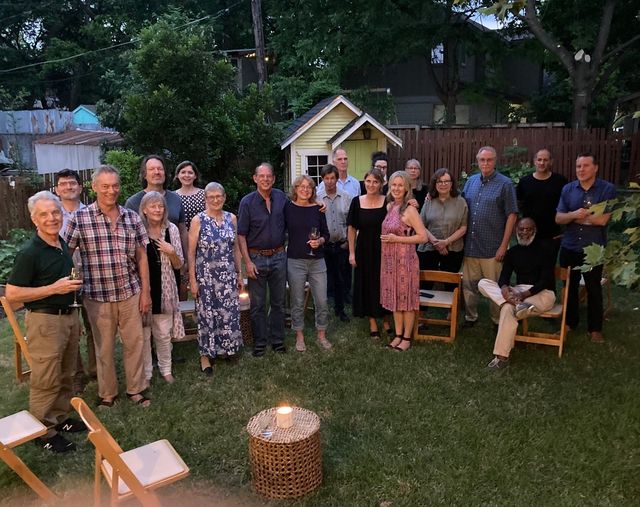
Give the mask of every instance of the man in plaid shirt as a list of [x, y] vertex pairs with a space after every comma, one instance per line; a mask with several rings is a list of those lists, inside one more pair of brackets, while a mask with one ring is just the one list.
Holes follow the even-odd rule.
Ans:
[[123, 355], [128, 397], [134, 403], [147, 406], [151, 403], [142, 393], [147, 387], [143, 372], [143, 335], [141, 314], [149, 311], [151, 305], [146, 247], [148, 239], [144, 226], [136, 213], [116, 204], [120, 191], [120, 177], [116, 168], [105, 165], [98, 168], [92, 176], [92, 187], [96, 194], [96, 202], [77, 212], [69, 221], [65, 236], [71, 250], [78, 248], [82, 258], [84, 302], [92, 329], [97, 351], [97, 368], [100, 406], [112, 407], [118, 393], [118, 385], [114, 356], [116, 331], [119, 331], [123, 346]]

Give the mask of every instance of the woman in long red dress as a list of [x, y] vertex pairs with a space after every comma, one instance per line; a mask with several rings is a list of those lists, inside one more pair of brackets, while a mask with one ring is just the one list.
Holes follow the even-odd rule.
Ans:
[[382, 226], [381, 240], [382, 244], [381, 263], [380, 302], [383, 307], [393, 312], [396, 335], [389, 347], [399, 351], [406, 351], [411, 345], [415, 313], [419, 308], [419, 262], [416, 251], [416, 245], [427, 241], [427, 232], [417, 210], [408, 204], [413, 197], [410, 178], [405, 171], [396, 171], [389, 180], [389, 190], [387, 196], [387, 214]]

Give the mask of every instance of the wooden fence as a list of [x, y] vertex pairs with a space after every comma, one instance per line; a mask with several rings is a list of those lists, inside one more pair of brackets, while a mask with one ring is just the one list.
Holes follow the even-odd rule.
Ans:
[[[389, 166], [394, 169], [403, 168], [406, 160], [412, 158], [419, 160], [423, 168], [423, 176], [427, 182], [435, 170], [441, 167], [448, 167], [458, 179], [463, 171], [470, 172], [479, 148], [486, 145], [492, 146], [498, 151], [499, 163], [506, 147], [517, 145], [528, 150], [521, 158], [522, 162], [531, 161], [537, 150], [543, 148], [549, 148], [554, 156], [554, 171], [561, 173], [570, 180], [575, 179], [575, 163], [576, 155], [581, 152], [592, 152], [599, 160], [599, 177], [616, 184], [625, 184], [621, 180], [621, 166], [623, 143], [623, 135], [610, 133], [603, 129], [574, 130], [562, 127], [551, 127], [515, 126], [504, 128], [484, 128], [470, 129], [448, 128], [401, 128], [393, 129], [394, 133], [403, 140], [403, 148], [390, 147], [389, 152]], [[636, 162], [640, 157], [640, 138], [636, 136], [634, 144]], [[634, 165], [636, 172], [640, 172], [640, 166]]]
[[28, 180], [19, 178], [12, 180], [0, 178], [0, 239], [6, 238], [10, 230], [16, 228], [25, 228], [30, 229], [34, 227], [31, 221], [27, 206], [28, 198], [35, 193], [35, 191]]

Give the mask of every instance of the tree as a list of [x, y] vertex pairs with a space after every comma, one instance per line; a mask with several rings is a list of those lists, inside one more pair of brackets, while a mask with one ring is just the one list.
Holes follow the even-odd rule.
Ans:
[[[172, 165], [186, 159], [194, 160], [207, 180], [230, 181], [233, 173], [251, 168], [264, 158], [273, 160], [278, 156], [277, 147], [278, 132], [267, 120], [273, 109], [269, 86], [259, 92], [255, 87], [248, 89], [243, 97], [235, 88], [233, 67], [214, 50], [216, 29], [191, 22], [181, 13], [174, 11], [140, 32], [138, 45], [128, 57], [130, 76], [122, 81], [130, 86], [123, 90], [120, 101], [123, 105], [121, 128], [127, 142], [139, 153], [162, 153]], [[247, 174], [246, 181], [251, 182]]]
[[[632, 2], [621, 2], [617, 0], [582, 0], [578, 2], [563, 0], [548, 0], [544, 2], [533, 0], [496, 0], [485, 12], [494, 14], [501, 20], [513, 19], [517, 22], [524, 23], [545, 49], [559, 61], [567, 73], [571, 84], [573, 109], [572, 114], [572, 127], [577, 128], [585, 128], [589, 125], [588, 115], [593, 99], [595, 90], [611, 77], [612, 73], [624, 58], [629, 57], [624, 50], [631, 47], [640, 40], [636, 24], [630, 21], [638, 18], [638, 6]], [[455, 0], [459, 4], [466, 4], [467, 0]]]

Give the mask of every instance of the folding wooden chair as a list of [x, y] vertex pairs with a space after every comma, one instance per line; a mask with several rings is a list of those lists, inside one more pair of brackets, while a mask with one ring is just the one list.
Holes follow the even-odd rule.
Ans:
[[195, 306], [195, 300], [191, 299], [179, 302], [179, 308], [183, 319], [185, 330], [185, 336], [184, 340], [192, 340], [197, 338], [197, 326], [196, 322], [197, 320]]
[[124, 452], [82, 398], [74, 397], [70, 402], [88, 427], [89, 433], [88, 437], [95, 447], [94, 506], [101, 507], [101, 471], [111, 489], [110, 504], [112, 506], [133, 496], [145, 507], [160, 507], [161, 503], [154, 490], [183, 478], [189, 474], [189, 468], [167, 440], [161, 440]]
[[560, 329], [557, 333], [541, 332], [530, 332], [528, 318], [521, 320], [522, 334], [517, 334], [515, 338], [515, 342], [522, 342], [547, 345], [558, 347], [558, 357], [562, 357], [563, 347], [567, 332], [566, 319], [567, 306], [571, 267], [566, 268], [556, 267], [555, 272], [556, 281], [563, 281], [564, 285], [561, 290], [559, 301], [552, 309], [546, 312], [529, 318], [533, 318], [560, 319]]
[[4, 462], [20, 476], [24, 481], [28, 485], [46, 502], [52, 502], [58, 498], [27, 466], [11, 449], [15, 447], [43, 435], [47, 433], [47, 428], [42, 423], [26, 410], [14, 414], [0, 419], [0, 456]]
[[[17, 381], [21, 382], [31, 373], [32, 361], [28, 348], [28, 341], [26, 336], [21, 329], [14, 312], [14, 308], [4, 296], [0, 296], [0, 301], [13, 331], [14, 337], [15, 352], [14, 354], [15, 372]], [[29, 369], [23, 369], [22, 356], [24, 356]]]
[[[442, 271], [428, 270], [424, 270], [420, 272], [420, 281], [438, 282], [455, 285], [454, 291], [442, 290], [433, 290], [421, 291], [420, 302], [420, 309], [432, 307], [448, 309], [449, 313], [448, 317], [443, 319], [435, 318], [421, 317], [419, 310], [414, 323], [414, 330], [413, 335], [415, 340], [436, 340], [450, 343], [455, 340], [457, 332], [458, 309], [461, 289], [461, 274]], [[420, 324], [447, 326], [449, 327], [449, 331], [447, 335], [437, 335], [425, 333], [420, 333]]]

